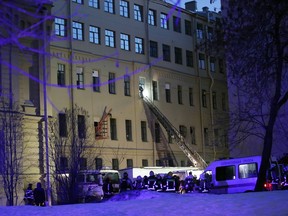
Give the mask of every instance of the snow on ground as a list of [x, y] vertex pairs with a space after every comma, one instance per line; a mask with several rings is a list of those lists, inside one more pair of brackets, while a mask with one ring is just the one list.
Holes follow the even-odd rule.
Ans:
[[194, 192], [195, 193], [180, 194], [168, 192], [157, 192], [144, 190], [142, 191], [133, 191], [132, 193], [116, 195], [108, 200], [100, 203], [94, 203], [56, 206], [46, 207], [26, 206], [0, 207], [0, 215], [3, 216], [43, 216], [63, 216], [67, 215], [72, 216], [93, 216], [97, 215], [106, 216], [130, 216], [163, 215], [183, 215], [220, 216], [239, 216], [243, 215], [248, 216], [288, 216], [288, 205], [287, 207], [288, 190], [283, 191], [263, 192], [256, 192], [233, 194], [224, 194], [220, 195]]

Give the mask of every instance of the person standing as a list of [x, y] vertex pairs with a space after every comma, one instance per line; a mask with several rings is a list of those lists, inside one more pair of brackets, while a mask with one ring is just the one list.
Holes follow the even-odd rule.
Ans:
[[25, 192], [24, 200], [26, 205], [33, 205], [34, 203], [34, 197], [33, 192], [32, 185], [30, 182]]
[[38, 182], [36, 187], [33, 192], [34, 196], [35, 205], [38, 206], [45, 206], [45, 192], [40, 182]]

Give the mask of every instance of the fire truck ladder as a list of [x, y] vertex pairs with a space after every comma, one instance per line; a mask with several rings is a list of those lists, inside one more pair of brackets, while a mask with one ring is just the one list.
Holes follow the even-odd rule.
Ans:
[[112, 109], [111, 108], [108, 112], [106, 111], [107, 107], [106, 106], [103, 112], [102, 116], [96, 128], [95, 127], [96, 133], [96, 138], [97, 140], [101, 139], [105, 139], [108, 138], [108, 125], [107, 120], [108, 118], [111, 114]]
[[170, 122], [163, 114], [153, 103], [148, 97], [143, 97], [143, 100], [148, 107], [157, 119], [162, 125], [170, 136], [176, 142], [178, 146], [188, 158], [192, 163], [194, 167], [204, 168], [207, 167], [207, 164], [203, 158], [196, 151], [189, 148], [184, 138], [180, 133]]

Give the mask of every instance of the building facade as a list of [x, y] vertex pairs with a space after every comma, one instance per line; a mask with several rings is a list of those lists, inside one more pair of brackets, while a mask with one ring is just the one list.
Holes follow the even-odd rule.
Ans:
[[[33, 155], [28, 162], [29, 171], [25, 171], [31, 178], [26, 178], [23, 184], [34, 183], [45, 177], [46, 169], [46, 160], [45, 137], [45, 116], [59, 122], [59, 132], [67, 126], [64, 109], [73, 109], [80, 107], [87, 111], [89, 117], [84, 123], [92, 128], [89, 150], [83, 159], [82, 169], [99, 169], [103, 167], [110, 167], [115, 170], [130, 167], [157, 166], [190, 166], [191, 162], [171, 137], [164, 126], [158, 121], [156, 116], [146, 107], [143, 98], [150, 101], [184, 138], [188, 147], [194, 150], [207, 162], [228, 156], [227, 130], [228, 116], [228, 97], [225, 68], [223, 62], [223, 57], [219, 54], [212, 55], [205, 45], [213, 36], [217, 23], [221, 19], [220, 14], [204, 10], [200, 13], [194, 11], [194, 1], [187, 4], [187, 9], [180, 8], [161, 0], [134, 0], [130, 1], [100, 0], [55, 0], [47, 21], [46, 36], [41, 42], [41, 50], [35, 62], [29, 61], [32, 66], [37, 64], [39, 69], [35, 76], [23, 73], [15, 78], [19, 84], [17, 101], [22, 105], [24, 115], [29, 116], [29, 137], [27, 152]], [[59, 162], [63, 167], [69, 159], [69, 154], [63, 153]], [[32, 73], [25, 59], [20, 68], [25, 72]], [[83, 122], [78, 119], [75, 125], [79, 128]]]

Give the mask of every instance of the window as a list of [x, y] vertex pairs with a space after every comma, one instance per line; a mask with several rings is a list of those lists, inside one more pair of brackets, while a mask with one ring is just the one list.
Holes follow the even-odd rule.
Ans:
[[80, 158], [80, 170], [87, 170], [87, 158]]
[[216, 180], [219, 181], [234, 180], [235, 178], [235, 167], [233, 164], [232, 166], [228, 166], [216, 167]]
[[186, 50], [186, 66], [189, 67], [193, 67], [193, 52], [188, 50]]
[[117, 170], [119, 169], [119, 163], [118, 159], [112, 159], [112, 169]]
[[218, 61], [219, 67], [219, 73], [224, 73], [224, 63], [223, 59], [219, 59], [219, 63]]
[[57, 75], [57, 84], [60, 86], [65, 86], [65, 66], [64, 64], [60, 64], [59, 62], [58, 66]]
[[155, 133], [154, 131], [155, 135], [155, 141], [156, 143], [160, 143], [160, 127], [159, 123], [155, 123]]
[[143, 6], [137, 5], [135, 3], [134, 8], [134, 19], [138, 21], [141, 21], [142, 23], [143, 19]]
[[148, 160], [146, 159], [142, 159], [142, 166], [144, 167], [148, 166]]
[[158, 46], [157, 42], [153, 41], [150, 41], [150, 56], [156, 58], [158, 57]]
[[100, 44], [100, 31], [98, 27], [93, 26], [89, 26], [89, 42], [97, 44]]
[[213, 28], [212, 27], [208, 27], [207, 32], [207, 39], [211, 41], [213, 38]]
[[67, 137], [67, 129], [66, 114], [64, 113], [60, 113], [58, 114], [59, 124], [59, 136], [62, 137]]
[[4, 130], [0, 130], [0, 175], [3, 174], [4, 174], [5, 168], [5, 151], [6, 153], [5, 148], [5, 137]]
[[174, 51], [175, 53], [175, 63], [178, 64], [182, 64], [182, 49], [177, 47], [176, 46]]
[[210, 70], [211, 72], [215, 72], [216, 71], [215, 66], [215, 58], [214, 57], [210, 57]]
[[194, 106], [194, 101], [193, 92], [193, 88], [189, 88], [189, 104], [190, 106]]
[[217, 129], [214, 129], [214, 144], [215, 146], [219, 146], [219, 129], [215, 128]]
[[186, 126], [182, 125], [179, 126], [179, 131], [181, 135], [185, 138], [186, 138], [187, 134], [187, 130]]
[[205, 55], [200, 53], [199, 56], [199, 68], [201, 69], [205, 69]]
[[212, 92], [212, 101], [213, 109], [217, 109], [217, 101], [216, 92]]
[[110, 134], [111, 132], [110, 137], [111, 135], [111, 140], [117, 140], [117, 132], [116, 123], [116, 119], [114, 118], [110, 118]]
[[204, 128], [204, 144], [205, 146], [209, 146], [209, 137], [208, 128]]
[[135, 52], [140, 54], [144, 54], [144, 47], [143, 40], [144, 39], [135, 37]]
[[96, 92], [100, 92], [100, 81], [99, 72], [95, 70], [92, 72], [93, 91]]
[[130, 49], [130, 36], [126, 34], [121, 33], [120, 36], [120, 47], [122, 50], [126, 50], [129, 51]]
[[196, 145], [196, 138], [195, 127], [190, 127], [191, 142], [191, 144]]
[[104, 11], [110, 13], [114, 14], [114, 0], [105, 0], [104, 3]]
[[183, 104], [182, 93], [182, 86], [178, 85], [177, 87], [178, 99], [178, 104]]
[[82, 139], [86, 137], [86, 133], [85, 120], [85, 116], [83, 115], [78, 115], [78, 136], [81, 140]]
[[171, 94], [170, 83], [165, 83], [165, 89], [166, 101], [167, 103], [171, 103]]
[[168, 45], [163, 44], [162, 46], [163, 56], [163, 60], [166, 61], [170, 62], [171, 61], [170, 54], [170, 46]]
[[119, 2], [120, 8], [120, 16], [127, 17], [128, 19], [129, 15], [129, 3], [127, 1], [121, 0], [120, 0], [120, 4]]
[[90, 7], [99, 8], [99, 1], [97, 0], [89, 0], [88, 4]]
[[157, 81], [152, 81], [153, 96], [153, 100], [158, 100], [158, 88]]
[[109, 84], [108, 86], [110, 95], [111, 94], [116, 94], [116, 88], [115, 77], [115, 73], [109, 72], [109, 77], [108, 79]]
[[126, 163], [127, 161], [127, 168], [133, 168], [133, 159], [127, 159]]
[[73, 21], [72, 27], [73, 29], [72, 28], [73, 35], [73, 39], [78, 40], [84, 40], [83, 35], [83, 23]]
[[163, 166], [163, 164], [161, 160], [156, 160], [156, 166]]
[[161, 13], [160, 16], [160, 24], [161, 28], [165, 29], [169, 29], [169, 21], [168, 23], [169, 20], [167, 16], [167, 14], [163, 13]]
[[147, 125], [146, 121], [141, 121], [141, 139], [143, 142], [147, 142]]
[[173, 29], [176, 33], [177, 32], [181, 33], [181, 19], [178, 15], [177, 17], [173, 16]]
[[77, 88], [80, 89], [84, 89], [84, 77], [83, 68], [81, 67], [77, 67], [76, 70], [77, 79], [77, 83], [75, 84], [77, 84]]
[[114, 31], [109, 30], [105, 30], [105, 45], [109, 47], [115, 47], [115, 35]]
[[83, 4], [83, 0], [73, 0], [71, 1], [79, 4]]
[[131, 89], [129, 88], [131, 88], [130, 84], [131, 86], [130, 81], [130, 76], [129, 75], [125, 75], [124, 78], [124, 95], [126, 96], [130, 96], [130, 93]]
[[226, 111], [226, 94], [224, 93], [222, 93], [222, 99], [221, 97], [222, 105], [222, 110], [225, 111]]
[[[167, 132], [168, 143], [173, 143], [173, 139], [174, 137], [172, 133], [171, 132]], [[173, 137], [173, 138], [172, 139], [172, 137]]]
[[60, 168], [59, 166], [60, 170], [58, 171], [67, 171], [68, 169], [68, 161], [67, 157], [62, 157], [64, 156], [60, 157]]
[[198, 39], [204, 39], [204, 30], [203, 32], [204, 28], [203, 25], [199, 23], [197, 23], [197, 25], [196, 34]]
[[55, 33], [57, 36], [61, 36], [63, 37], [67, 36], [67, 23], [66, 19], [59, 18], [55, 18]]
[[128, 141], [132, 141], [132, 124], [131, 120], [125, 120], [126, 135], [126, 140]]
[[240, 164], [238, 168], [239, 168], [239, 177], [240, 179], [247, 178], [254, 178], [258, 176], [257, 172], [258, 168], [257, 167], [257, 163], [248, 163], [246, 164]]
[[101, 170], [103, 166], [103, 159], [101, 158], [95, 158], [95, 169], [97, 170]]
[[149, 9], [148, 14], [148, 24], [154, 26], [156, 25], [156, 11], [151, 9]]
[[192, 26], [191, 21], [185, 20], [185, 33], [186, 35], [190, 35], [191, 37], [192, 33]]
[[207, 94], [206, 91], [207, 90], [202, 90], [202, 105], [203, 107], [207, 107], [207, 95], [205, 94]]

